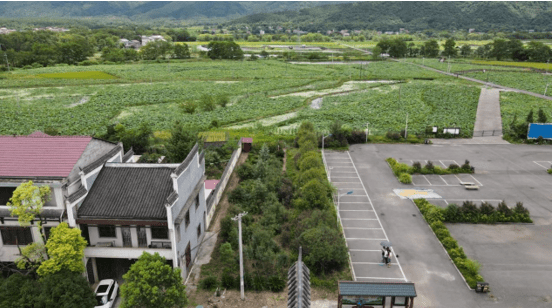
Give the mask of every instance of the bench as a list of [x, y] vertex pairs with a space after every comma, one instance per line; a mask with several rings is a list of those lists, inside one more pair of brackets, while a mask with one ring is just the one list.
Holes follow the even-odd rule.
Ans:
[[479, 186], [475, 185], [466, 185], [464, 186], [466, 190], [478, 190], [479, 188]]

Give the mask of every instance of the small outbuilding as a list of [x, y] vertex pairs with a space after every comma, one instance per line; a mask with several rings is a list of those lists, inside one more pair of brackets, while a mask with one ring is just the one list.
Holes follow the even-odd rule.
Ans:
[[386, 307], [386, 302], [390, 304], [389, 308], [398, 307], [414, 308], [414, 297], [417, 296], [414, 283], [376, 282], [364, 282], [340, 281], [338, 287], [339, 294], [338, 297], [338, 308], [349, 307], [367, 308], [376, 306], [379, 307]]
[[248, 138], [244, 137], [241, 139], [242, 145], [242, 150], [245, 152], [250, 152], [252, 146], [253, 138]]

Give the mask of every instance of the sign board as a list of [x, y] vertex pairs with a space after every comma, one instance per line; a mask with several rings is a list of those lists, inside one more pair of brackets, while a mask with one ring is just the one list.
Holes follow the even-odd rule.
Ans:
[[443, 134], [450, 133], [448, 134], [459, 135], [460, 131], [460, 129], [458, 128], [444, 128], [443, 130]]
[[527, 139], [536, 139], [541, 136], [545, 139], [552, 139], [552, 123], [530, 123], [529, 126], [528, 132]]
[[343, 296], [342, 300], [342, 304], [349, 305], [356, 305], [360, 300], [365, 305], [382, 305], [383, 303], [383, 297], [379, 296]]

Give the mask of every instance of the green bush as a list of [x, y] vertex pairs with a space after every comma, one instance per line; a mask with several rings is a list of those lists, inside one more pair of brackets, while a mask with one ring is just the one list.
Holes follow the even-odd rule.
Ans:
[[447, 237], [441, 240], [441, 241], [443, 245], [447, 250], [458, 248], [458, 244], [456, 240], [454, 238], [450, 237]]
[[547, 170], [548, 174], [552, 174], [552, 168], [551, 168]]
[[268, 289], [274, 292], [280, 292], [285, 289], [286, 284], [286, 280], [281, 276], [277, 275], [273, 275], [268, 278]]
[[199, 287], [200, 289], [212, 291], [215, 290], [218, 286], [218, 281], [216, 277], [212, 276], [209, 276], [205, 278], [201, 280], [200, 279]]
[[412, 178], [410, 174], [406, 173], [401, 173], [399, 177], [399, 180], [401, 183], [408, 184], [412, 183]]
[[450, 232], [449, 233], [448, 229], [444, 228], [445, 229], [439, 229], [435, 231], [434, 231], [436, 235], [439, 240], [442, 240], [448, 237], [451, 237]]
[[[221, 280], [221, 285], [223, 288], [230, 289], [238, 288], [239, 286], [239, 281], [237, 281], [236, 277], [230, 274], [230, 270], [226, 269], [225, 269], [222, 275]], [[238, 284], [235, 283], [238, 282]]]

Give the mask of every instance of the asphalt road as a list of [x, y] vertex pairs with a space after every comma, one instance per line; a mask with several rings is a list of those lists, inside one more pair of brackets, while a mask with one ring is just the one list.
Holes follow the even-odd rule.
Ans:
[[[353, 196], [365, 189], [375, 213], [369, 214], [368, 203], [350, 203], [347, 208], [365, 211], [346, 214], [340, 210], [342, 218], [369, 218], [377, 216], [387, 238], [392, 242], [406, 279], [415, 283], [418, 294], [414, 307], [552, 307], [552, 261], [549, 257], [552, 253], [552, 194], [552, 176], [548, 175], [545, 168], [552, 164], [552, 146], [514, 145], [411, 145], [368, 144], [350, 146], [351, 163], [335, 159], [331, 173], [332, 182], [337, 186], [356, 191], [346, 201], [353, 202], [363, 202], [362, 196]], [[415, 186], [398, 183], [385, 161], [386, 157], [393, 157], [402, 161], [431, 160], [435, 163], [447, 165], [452, 161], [462, 163], [468, 158], [477, 170], [473, 177], [469, 175], [419, 178], [415, 179], [416, 186], [431, 189], [443, 197], [439, 202], [444, 206], [452, 202], [460, 203], [465, 200], [497, 202], [504, 199], [511, 207], [519, 200], [530, 210], [535, 225], [487, 225], [451, 224], [448, 229], [464, 248], [468, 256], [482, 263], [481, 274], [491, 284], [492, 297], [487, 294], [478, 294], [469, 289], [444, 250], [411, 201], [400, 198], [393, 193], [394, 188], [411, 188]], [[372, 263], [378, 263], [380, 256], [367, 253], [356, 257], [364, 259], [357, 264], [353, 264], [356, 276], [392, 278], [401, 276], [390, 271], [381, 272], [380, 267]], [[376, 237], [375, 231], [359, 229], [353, 233], [346, 231], [346, 238]], [[481, 185], [479, 191], [466, 191], [458, 182], [470, 180]], [[373, 250], [366, 240], [365, 245], [349, 246], [351, 255], [358, 250]], [[345, 152], [326, 152], [326, 157], [346, 158]], [[378, 228], [378, 225], [360, 224], [360, 228]], [[358, 173], [358, 181], [353, 173], [355, 169]], [[374, 260], [370, 263], [363, 261], [369, 258]], [[345, 203], [340, 209], [345, 209]]]

